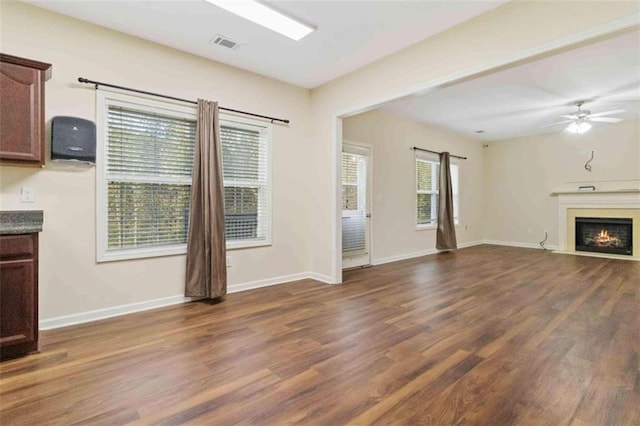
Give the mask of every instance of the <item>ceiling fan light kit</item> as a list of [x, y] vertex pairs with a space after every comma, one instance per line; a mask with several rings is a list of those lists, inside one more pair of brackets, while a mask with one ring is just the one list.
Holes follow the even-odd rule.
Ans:
[[566, 130], [571, 133], [580, 135], [585, 133], [591, 129], [592, 125], [583, 120], [579, 120], [573, 122], [567, 126]]

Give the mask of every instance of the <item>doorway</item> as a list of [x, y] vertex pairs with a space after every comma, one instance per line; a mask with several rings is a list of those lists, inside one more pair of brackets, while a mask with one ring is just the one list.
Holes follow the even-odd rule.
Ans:
[[342, 251], [343, 269], [366, 266], [371, 264], [371, 148], [360, 144], [347, 143], [343, 144], [342, 161]]

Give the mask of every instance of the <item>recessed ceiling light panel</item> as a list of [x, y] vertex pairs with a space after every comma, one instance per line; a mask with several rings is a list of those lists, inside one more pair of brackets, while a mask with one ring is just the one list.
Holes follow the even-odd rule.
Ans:
[[314, 31], [316, 28], [298, 21], [255, 0], [205, 0], [208, 2], [237, 15], [242, 17], [297, 41]]

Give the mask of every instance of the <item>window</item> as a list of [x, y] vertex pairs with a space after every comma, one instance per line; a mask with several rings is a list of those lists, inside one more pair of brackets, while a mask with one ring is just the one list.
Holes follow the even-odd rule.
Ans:
[[[358, 192], [359, 184], [364, 178], [364, 163], [362, 160], [358, 161], [359, 157], [357, 155], [349, 153], [342, 153], [342, 211], [354, 211], [358, 210]], [[362, 198], [362, 194], [360, 194], [360, 198]]]
[[365, 148], [345, 145], [344, 149], [351, 152], [342, 152], [342, 251], [352, 256], [366, 252], [368, 243], [366, 210], [367, 206], [367, 157], [362, 153], [366, 152], [368, 156], [369, 150]]
[[[97, 182], [98, 260], [103, 261], [186, 253], [193, 160], [196, 126], [196, 111], [194, 107], [99, 91], [98, 100], [98, 135]], [[262, 123], [220, 115], [224, 178], [227, 248], [251, 247], [270, 244], [270, 127]]]
[[[437, 156], [425, 155], [421, 153], [416, 155], [416, 202], [417, 224], [419, 228], [430, 228], [437, 225], [439, 184], [439, 180], [440, 164]], [[458, 224], [458, 164], [450, 164], [454, 203], [454, 218], [455, 224]]]
[[221, 133], [225, 202], [225, 220], [227, 248], [250, 247], [269, 244], [271, 240], [270, 229], [270, 169], [269, 165], [270, 151], [270, 128], [240, 122], [221, 119]]

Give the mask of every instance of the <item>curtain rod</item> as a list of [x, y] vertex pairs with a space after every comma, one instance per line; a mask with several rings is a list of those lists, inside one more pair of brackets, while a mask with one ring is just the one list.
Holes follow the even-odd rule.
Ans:
[[[440, 152], [434, 151], [417, 147], [414, 146], [409, 149], [416, 150], [417, 150], [431, 153], [440, 155], [442, 153]], [[465, 160], [468, 158], [466, 157], [450, 154], [450, 157], [458, 158], [459, 159]]]
[[[197, 101], [188, 100], [156, 93], [126, 87], [95, 81], [80, 77], [77, 82], [89, 84], [94, 84], [96, 90], [100, 86], [104, 86], [137, 93], [154, 96], [197, 105]], [[232, 109], [223, 107], [219, 107], [220, 110], [266, 119], [271, 121], [272, 123], [277, 121], [288, 125], [291, 122], [287, 119], [282, 119], [253, 113]]]

